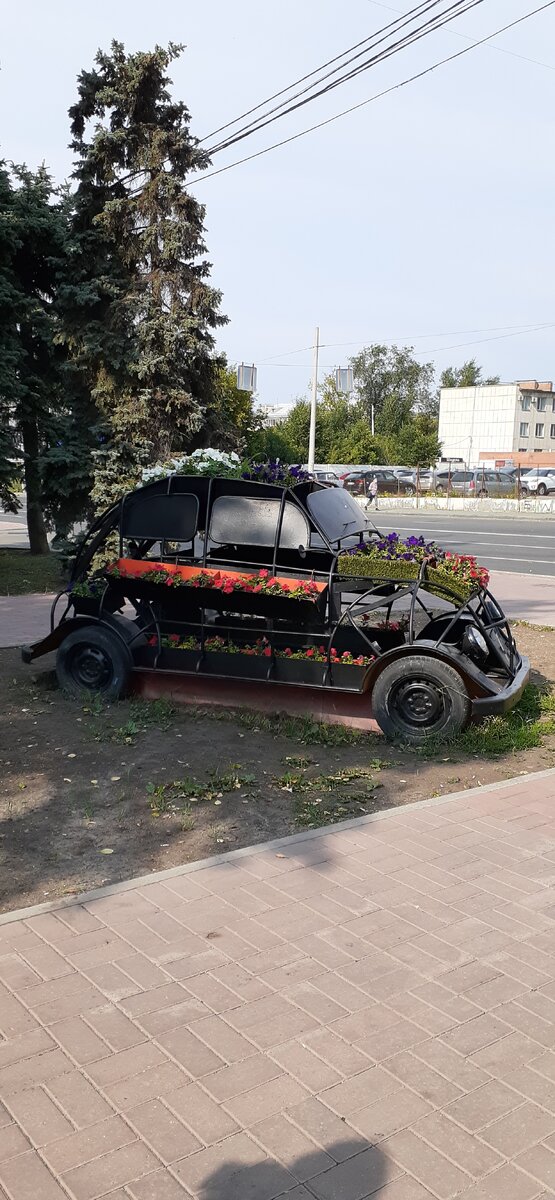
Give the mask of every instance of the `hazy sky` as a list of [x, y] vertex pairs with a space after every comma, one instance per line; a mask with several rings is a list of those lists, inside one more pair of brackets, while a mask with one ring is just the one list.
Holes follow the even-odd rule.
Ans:
[[[207, 238], [213, 283], [222, 289], [230, 322], [220, 339], [231, 360], [258, 363], [260, 400], [282, 402], [305, 390], [310, 373], [311, 352], [288, 353], [311, 344], [315, 324], [321, 327], [323, 369], [344, 364], [360, 345], [378, 340], [412, 342], [423, 359], [433, 358], [438, 369], [473, 356], [503, 378], [555, 378], [553, 279], [555, 182], [552, 124], [555, 86], [555, 5], [486, 46], [300, 140], [197, 185], [194, 192], [206, 205]], [[393, 0], [393, 5], [364, 0], [283, 0], [273, 5], [256, 0], [158, 0], [97, 0], [88, 6], [68, 0], [3, 0], [0, 60], [0, 152], [7, 158], [33, 166], [44, 160], [58, 181], [71, 171], [67, 110], [75, 98], [77, 72], [92, 65], [95, 50], [118, 38], [132, 51], [173, 40], [187, 44], [182, 58], [173, 65], [174, 94], [190, 107], [193, 132], [200, 138], [411, 8], [416, 0]], [[215, 159], [214, 169], [309, 126], [399, 81], [538, 6], [543, 0], [484, 0], [470, 14]], [[518, 334], [507, 328], [551, 323], [554, 329]]]

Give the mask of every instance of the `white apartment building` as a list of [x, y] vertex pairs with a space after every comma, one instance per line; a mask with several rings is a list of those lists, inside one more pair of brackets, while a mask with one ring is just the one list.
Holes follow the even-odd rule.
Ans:
[[551, 381], [526, 380], [513, 383], [463, 388], [442, 388], [440, 395], [439, 434], [443, 457], [462, 459], [468, 465], [477, 466], [482, 458], [515, 456], [514, 461], [531, 461], [519, 458], [524, 455], [553, 453], [555, 462], [555, 395]]

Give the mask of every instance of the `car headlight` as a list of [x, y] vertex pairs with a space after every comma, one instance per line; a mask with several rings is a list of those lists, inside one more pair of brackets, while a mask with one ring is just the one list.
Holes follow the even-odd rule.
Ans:
[[463, 651], [469, 655], [472, 659], [479, 663], [485, 661], [489, 655], [489, 651], [487, 643], [483, 635], [475, 625], [469, 625], [466, 629], [463, 638], [462, 645]]

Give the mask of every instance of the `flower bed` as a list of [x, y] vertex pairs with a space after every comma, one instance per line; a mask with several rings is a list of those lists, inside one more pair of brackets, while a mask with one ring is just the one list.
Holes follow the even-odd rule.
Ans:
[[[204, 651], [222, 654], [239, 654], [249, 657], [281, 658], [293, 661], [305, 661], [323, 663], [328, 662], [328, 653], [325, 645], [303, 647], [295, 650], [290, 647], [273, 649], [267, 638], [259, 638], [255, 644], [237, 644], [220, 636], [214, 636], [204, 639]], [[161, 648], [182, 651], [202, 651], [202, 642], [195, 634], [184, 638], [178, 634], [162, 635], [160, 642]], [[330, 652], [330, 662], [347, 666], [367, 666], [374, 660], [374, 656], [354, 655], [349, 651], [339, 653], [333, 646]], [[158, 638], [152, 634], [146, 643], [153, 648], [158, 646]]]
[[106, 574], [124, 594], [160, 604], [177, 616], [186, 608], [214, 608], [220, 611], [258, 614], [277, 619], [291, 619], [318, 624], [326, 601], [327, 585], [310, 579], [274, 577], [266, 569], [255, 573], [245, 573], [150, 562], [142, 560], [121, 559], [107, 568]]
[[338, 570], [341, 575], [348, 578], [387, 580], [398, 580], [402, 582], [415, 582], [422, 573], [422, 586], [432, 593], [441, 595], [450, 594], [461, 600], [466, 600], [481, 587], [488, 586], [489, 575], [486, 569], [478, 565], [475, 557], [455, 554], [442, 550], [435, 542], [428, 542], [422, 537], [410, 537], [404, 541], [395, 532], [378, 542], [372, 543], [361, 543], [338, 557]]

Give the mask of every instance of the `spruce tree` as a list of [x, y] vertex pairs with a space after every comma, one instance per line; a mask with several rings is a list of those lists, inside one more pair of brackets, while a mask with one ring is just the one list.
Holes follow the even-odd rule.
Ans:
[[[45, 497], [43, 476], [45, 455], [56, 436], [63, 403], [63, 354], [57, 342], [56, 291], [65, 256], [66, 226], [47, 173], [43, 167], [34, 173], [25, 168], [0, 166], [0, 423], [2, 428], [0, 450], [0, 492], [5, 506], [13, 511], [18, 507], [12, 484], [23, 480], [26, 493], [27, 522], [31, 554], [49, 553], [45, 513]], [[53, 496], [66, 467], [61, 463], [59, 470], [52, 473], [51, 490]]]
[[209, 285], [203, 233], [204, 207], [185, 190], [190, 173], [205, 167], [210, 160], [189, 132], [189, 112], [183, 103], [172, 100], [167, 69], [183, 48], [174, 44], [145, 53], [126, 54], [122, 43], [113, 42], [110, 53], [97, 52], [94, 68], [79, 75], [77, 102], [70, 110], [73, 149], [77, 157], [73, 178], [76, 184], [73, 206], [74, 272], [63, 298], [67, 344], [107, 425], [106, 439], [95, 452], [95, 502], [103, 507], [139, 478], [142, 467], [167, 456], [175, 446], [184, 451], [200, 440], [207, 410], [213, 405], [221, 362], [214, 354], [214, 330], [226, 320], [219, 311], [221, 294]]

